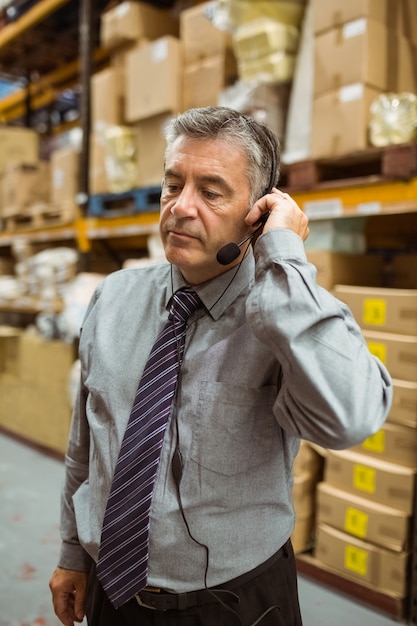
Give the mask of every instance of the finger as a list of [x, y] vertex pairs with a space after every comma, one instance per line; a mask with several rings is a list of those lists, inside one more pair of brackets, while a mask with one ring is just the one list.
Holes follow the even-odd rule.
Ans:
[[61, 594], [57, 597], [54, 597], [53, 605], [55, 613], [64, 626], [74, 626], [74, 621], [75, 617], [72, 605], [72, 602], [69, 602], [69, 598], [67, 594]]
[[85, 589], [78, 589], [75, 594], [74, 608], [74, 612], [76, 620], [80, 622], [83, 620], [85, 613]]

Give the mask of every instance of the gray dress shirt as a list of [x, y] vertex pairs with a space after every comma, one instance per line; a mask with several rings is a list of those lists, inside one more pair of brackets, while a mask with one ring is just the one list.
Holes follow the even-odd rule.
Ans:
[[[359, 328], [347, 307], [315, 283], [315, 268], [307, 262], [302, 240], [292, 231], [277, 229], [263, 234], [239, 267], [195, 288], [204, 304], [189, 320], [179, 384], [164, 441], [151, 510], [149, 584], [179, 592], [220, 584], [254, 568], [271, 556], [289, 538], [294, 525], [292, 464], [302, 438], [327, 448], [338, 449], [353, 446], [381, 428], [389, 409], [392, 395], [391, 380], [385, 368], [368, 350]], [[88, 569], [89, 559], [97, 559], [103, 515], [117, 457], [139, 380], [155, 338], [166, 319], [171, 293], [185, 285], [179, 270], [164, 262], [153, 266], [119, 271], [109, 275], [98, 288], [87, 311], [80, 338], [81, 382], [73, 417], [66, 462], [66, 477], [62, 500], [62, 547], [59, 566], [72, 569]], [[184, 468], [178, 493], [170, 468], [176, 444], [181, 450]]]

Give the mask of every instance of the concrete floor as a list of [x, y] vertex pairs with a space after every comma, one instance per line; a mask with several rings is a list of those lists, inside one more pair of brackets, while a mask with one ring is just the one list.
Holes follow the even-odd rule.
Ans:
[[[63, 478], [63, 463], [0, 433], [0, 626], [56, 626], [60, 624], [52, 611], [48, 581], [55, 566], [59, 547], [59, 493]], [[305, 626], [398, 626], [398, 622], [392, 620], [301, 576], [299, 580], [301, 606]]]

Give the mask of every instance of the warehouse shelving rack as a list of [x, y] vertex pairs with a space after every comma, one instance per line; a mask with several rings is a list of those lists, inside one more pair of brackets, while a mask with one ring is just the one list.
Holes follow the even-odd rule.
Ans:
[[[398, 214], [417, 214], [417, 177], [407, 181], [382, 181], [353, 185], [325, 187], [302, 191], [287, 189], [302, 209], [306, 211], [310, 220], [333, 219], [348, 217], [373, 217]], [[77, 244], [81, 252], [90, 252], [92, 239], [111, 239], [115, 237], [153, 234], [159, 218], [159, 212], [153, 211], [122, 217], [91, 217], [80, 215], [73, 223], [44, 229], [18, 230], [12, 233], [0, 232], [0, 247], [9, 246], [15, 237], [23, 237], [30, 242], [50, 242], [73, 239]]]
[[[58, 91], [79, 82], [82, 92], [80, 124], [83, 130], [82, 160], [80, 170], [78, 215], [73, 222], [46, 228], [21, 229], [11, 232], [0, 232], [0, 248], [10, 247], [16, 238], [22, 238], [29, 243], [45, 245], [58, 245], [64, 241], [74, 243], [82, 255], [88, 255], [95, 241], [135, 237], [142, 238], [144, 248], [148, 236], [158, 232], [158, 211], [145, 212], [123, 217], [89, 217], [86, 210], [89, 196], [88, 182], [90, 95], [90, 78], [93, 67], [107, 62], [106, 52], [95, 46], [92, 36], [94, 19], [106, 3], [98, 0], [41, 0], [16, 22], [0, 30], [0, 66], [19, 53], [18, 43], [30, 37], [30, 33], [63, 8], [79, 7], [79, 39], [69, 52], [70, 57], [62, 63], [62, 56], [50, 49], [48, 59], [34, 55], [28, 62], [27, 71], [41, 69], [42, 76], [26, 88], [0, 101], [0, 120], [7, 123], [24, 116], [29, 120], [31, 108], [51, 104]], [[311, 220], [330, 219], [341, 219], [354, 216], [374, 219], [380, 216], [409, 214], [417, 216], [417, 172], [404, 178], [390, 179], [372, 176], [359, 180], [321, 183], [305, 189], [287, 188], [297, 202], [308, 214]], [[350, 581], [318, 565], [309, 554], [297, 555], [298, 571], [320, 582], [390, 615], [394, 618], [412, 624], [417, 624], [417, 504], [414, 508], [413, 542], [410, 567], [410, 593], [406, 600], [384, 594]], [[0, 309], [36, 313], [42, 310], [43, 303], [27, 301], [10, 305], [0, 303]], [[54, 303], [55, 310], [59, 311], [60, 303]]]

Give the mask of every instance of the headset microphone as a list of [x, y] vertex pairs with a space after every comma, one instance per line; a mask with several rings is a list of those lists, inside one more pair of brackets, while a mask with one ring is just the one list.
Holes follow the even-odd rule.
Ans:
[[227, 244], [218, 251], [216, 258], [219, 264], [224, 265], [228, 265], [238, 258], [241, 252], [240, 247], [249, 240], [253, 238], [255, 235], [264, 225], [269, 216], [269, 212], [261, 216], [260, 222], [261, 222], [254, 232], [245, 238], [238, 244], [232, 242], [232, 243]]
[[[240, 254], [240, 247], [250, 239], [254, 237], [258, 231], [262, 229], [268, 218], [270, 213], [269, 211], [261, 216], [259, 225], [252, 234], [248, 236], [239, 243], [231, 243], [227, 244], [219, 250], [216, 256], [218, 263], [222, 265], [228, 265], [238, 258]], [[271, 149], [271, 155], [270, 153], [271, 163], [270, 178], [269, 183], [263, 195], [270, 193], [275, 185], [277, 184], [278, 173], [278, 158], [277, 153], [278, 147], [275, 140], [271, 138], [272, 133], [266, 129], [262, 130], [263, 126], [259, 124], [258, 131], [262, 131], [262, 134], [265, 138], [267, 143]]]

